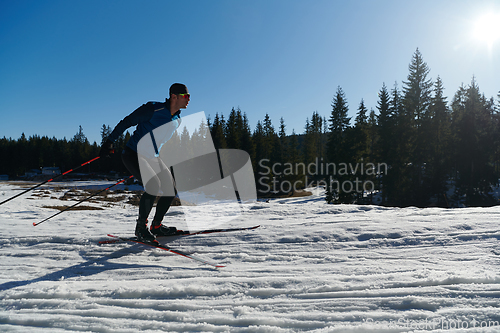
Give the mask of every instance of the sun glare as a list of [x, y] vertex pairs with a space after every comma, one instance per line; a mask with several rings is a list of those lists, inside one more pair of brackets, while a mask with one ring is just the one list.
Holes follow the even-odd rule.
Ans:
[[494, 43], [500, 40], [500, 14], [491, 12], [486, 14], [481, 17], [476, 21], [473, 33], [475, 38], [480, 41], [485, 42], [491, 47]]

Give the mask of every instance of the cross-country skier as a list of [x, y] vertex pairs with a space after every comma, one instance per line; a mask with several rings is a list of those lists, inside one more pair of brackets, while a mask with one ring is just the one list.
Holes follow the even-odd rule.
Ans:
[[[190, 95], [187, 88], [184, 84], [174, 83], [169, 90], [169, 98], [166, 98], [165, 102], [148, 102], [137, 109], [118, 123], [101, 147], [100, 156], [105, 157], [113, 153], [113, 142], [128, 128], [132, 126], [137, 126], [134, 132], [122, 153], [122, 160], [125, 166], [134, 177], [142, 182], [139, 164], [138, 147], [139, 141], [146, 135], [152, 132], [154, 129], [171, 122], [175, 125], [176, 129], [180, 124], [180, 110], [186, 108], [190, 100]], [[165, 227], [161, 223], [175, 196], [161, 196], [157, 204], [156, 211], [153, 220], [148, 230], [148, 217], [153, 207], [156, 197], [148, 192], [144, 192], [140, 199], [139, 210], [135, 234], [141, 241], [151, 242], [155, 242], [155, 237], [172, 234], [176, 232], [176, 227]], [[155, 181], [160, 182], [159, 178], [155, 177]]]

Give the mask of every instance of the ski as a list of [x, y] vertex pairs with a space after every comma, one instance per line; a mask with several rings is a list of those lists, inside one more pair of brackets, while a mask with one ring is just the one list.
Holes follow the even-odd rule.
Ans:
[[[181, 230], [177, 230], [177, 232], [167, 236], [159, 236], [156, 238], [161, 239], [167, 239], [173, 237], [181, 237], [198, 235], [214, 233], [218, 233], [231, 232], [239, 231], [252, 230], [257, 228], [261, 226], [259, 225], [255, 225], [257, 226], [247, 227], [234, 228], [214, 229], [210, 229], [193, 232], [185, 231]], [[106, 244], [118, 242], [121, 240], [119, 239], [115, 239], [111, 240], [99, 241], [99, 244]]]
[[186, 257], [193, 260], [197, 261], [203, 264], [211, 266], [215, 268], [221, 268], [225, 267], [224, 265], [220, 265], [212, 262], [192, 255], [181, 251], [172, 249], [168, 247], [162, 245], [158, 243], [142, 242], [135, 238], [128, 238], [114, 235], [108, 234], [109, 237], [115, 238], [124, 241], [132, 242], [149, 246], [167, 251], [171, 253]]

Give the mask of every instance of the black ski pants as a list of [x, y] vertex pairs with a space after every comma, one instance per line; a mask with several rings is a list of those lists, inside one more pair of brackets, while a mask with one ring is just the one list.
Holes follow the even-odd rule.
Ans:
[[[122, 160], [125, 166], [132, 175], [142, 183], [139, 164], [138, 155], [133, 149], [126, 147], [122, 153]], [[155, 201], [157, 197], [145, 192], [141, 196], [139, 207], [139, 215], [138, 222], [145, 223], [153, 207]], [[153, 220], [153, 225], [159, 225], [173, 202], [174, 196], [161, 196], [158, 201], [155, 214]]]

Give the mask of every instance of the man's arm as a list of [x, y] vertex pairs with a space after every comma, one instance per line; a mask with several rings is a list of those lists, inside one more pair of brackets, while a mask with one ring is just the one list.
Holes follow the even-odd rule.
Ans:
[[103, 144], [100, 151], [99, 156], [106, 157], [113, 153], [114, 153], [113, 142], [127, 129], [140, 123], [145, 121], [149, 121], [153, 115], [155, 110], [153, 102], [148, 102], [140, 107], [120, 121], [115, 127], [106, 140]]
[[112, 143], [127, 129], [133, 126], [135, 126], [142, 122], [149, 121], [153, 115], [155, 110], [153, 102], [149, 102], [146, 104], [144, 104], [129, 115], [127, 116], [118, 123], [114, 129], [110, 134], [107, 139]]

